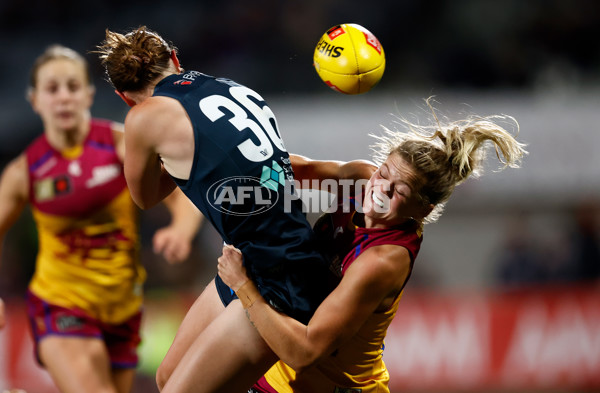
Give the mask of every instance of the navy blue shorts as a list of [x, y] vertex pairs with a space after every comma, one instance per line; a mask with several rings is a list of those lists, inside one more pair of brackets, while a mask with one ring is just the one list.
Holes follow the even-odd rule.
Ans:
[[[312, 255], [305, 253], [289, 253], [287, 263], [277, 263], [272, 266], [261, 266], [261, 270], [252, 272], [252, 266], [248, 266], [248, 274], [256, 286], [261, 295], [271, 307], [307, 325], [317, 307], [334, 288], [339, 283], [339, 279], [332, 272], [319, 254]], [[214, 280], [221, 302], [226, 306], [238, 296], [223, 282], [221, 278], [217, 275]], [[262, 262], [264, 258], [254, 258]]]
[[215, 283], [217, 291], [221, 300], [225, 307], [233, 300], [238, 298], [234, 291], [225, 284], [222, 280], [218, 274], [217, 274], [215, 278]]
[[[238, 299], [238, 297], [233, 290], [224, 283], [217, 273], [215, 280], [215, 284], [220, 298], [222, 302], [225, 307], [233, 300]], [[267, 302], [275, 309], [280, 312], [283, 312], [283, 309], [279, 306], [278, 306], [276, 302], [271, 299], [266, 299]]]

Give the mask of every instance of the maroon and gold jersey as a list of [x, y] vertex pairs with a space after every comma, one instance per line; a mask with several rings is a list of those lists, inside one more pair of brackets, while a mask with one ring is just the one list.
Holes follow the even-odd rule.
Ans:
[[322, 215], [313, 226], [317, 236], [320, 250], [328, 259], [337, 276], [341, 276], [357, 257], [368, 248], [379, 245], [391, 244], [402, 246], [407, 249], [410, 255], [412, 264], [418, 254], [422, 240], [422, 225], [411, 219], [402, 225], [386, 228], [367, 228], [355, 225], [355, 220], [359, 220], [360, 215], [356, 211], [356, 199], [351, 198], [345, 202], [339, 203], [335, 212]]
[[128, 191], [121, 161], [116, 153], [110, 121], [93, 119], [91, 123], [89, 133], [82, 145], [63, 151], [57, 151], [48, 142], [45, 135], [39, 137], [29, 145], [25, 152], [29, 170], [29, 192], [33, 215], [38, 230], [39, 246], [35, 272], [30, 285], [30, 290], [45, 301], [63, 307], [81, 309], [92, 317], [108, 323], [120, 323], [140, 310], [142, 299], [142, 287], [146, 274], [138, 259], [137, 210]]
[[[301, 376], [297, 376], [294, 370], [281, 361], [275, 364], [265, 375], [260, 389], [270, 391], [264, 386], [265, 380], [277, 393], [318, 393], [323, 392], [356, 393], [389, 393], [388, 385], [389, 375], [383, 360], [384, 340], [388, 328], [396, 314], [402, 294], [401, 292], [389, 309], [371, 315], [356, 334], [333, 353], [313, 367], [303, 372]], [[320, 218], [315, 225], [315, 230], [333, 264], [334, 270], [343, 275], [360, 254], [371, 247], [379, 245], [396, 245], [404, 247], [408, 250], [411, 258], [411, 268], [419, 251], [422, 240], [422, 228], [420, 224], [411, 220], [399, 226], [382, 229], [361, 227], [354, 224], [357, 212], [352, 211], [344, 212], [341, 204], [335, 213], [330, 213]]]

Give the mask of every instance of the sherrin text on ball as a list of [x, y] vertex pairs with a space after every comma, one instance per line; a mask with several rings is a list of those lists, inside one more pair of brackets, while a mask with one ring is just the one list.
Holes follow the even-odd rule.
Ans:
[[378, 39], [368, 30], [357, 24], [341, 24], [328, 29], [320, 39], [314, 51], [313, 62], [316, 71], [322, 80], [333, 90], [346, 94], [359, 94], [367, 92], [377, 84], [382, 77], [385, 67], [385, 56], [383, 48]]

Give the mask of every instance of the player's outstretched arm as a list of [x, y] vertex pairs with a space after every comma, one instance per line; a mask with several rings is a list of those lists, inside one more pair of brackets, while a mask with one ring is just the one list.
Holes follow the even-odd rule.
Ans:
[[[331, 179], [335, 181], [346, 180], [350, 180], [355, 181], [370, 178], [377, 168], [375, 164], [370, 161], [364, 160], [355, 160], [346, 162], [333, 160], [314, 160], [304, 156], [294, 154], [290, 154], [291, 161], [295, 179], [299, 181], [302, 188], [302, 180], [318, 180], [315, 184], [319, 185], [325, 180]], [[309, 181], [305, 183], [311, 187], [314, 185]]]

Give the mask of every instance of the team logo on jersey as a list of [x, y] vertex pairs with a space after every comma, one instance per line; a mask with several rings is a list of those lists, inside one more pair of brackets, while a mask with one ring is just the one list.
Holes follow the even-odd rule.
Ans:
[[277, 192], [279, 183], [280, 184], [285, 187], [285, 177], [283, 168], [274, 160], [271, 167], [263, 166], [262, 173], [260, 181], [260, 184]]
[[110, 165], [99, 166], [92, 169], [92, 176], [86, 182], [86, 187], [91, 188], [99, 185], [104, 184], [112, 180], [118, 176], [121, 172], [121, 166], [117, 164], [108, 164]]
[[264, 177], [265, 172], [263, 170], [263, 177], [238, 176], [226, 178], [211, 185], [206, 194], [207, 200], [211, 207], [223, 213], [238, 216], [249, 216], [263, 213], [271, 209], [277, 202], [279, 198], [279, 194], [270, 174], [268, 178]]
[[188, 81], [181, 79], [182, 80], [178, 80], [173, 83], [175, 85], [189, 85], [193, 82], [189, 81]]
[[82, 169], [80, 164], [79, 161], [75, 160], [75, 161], [70, 162], [68, 166], [68, 171], [70, 175], [77, 177], [81, 176], [82, 172]]
[[35, 199], [40, 202], [51, 200], [57, 197], [62, 195], [67, 194], [71, 191], [71, 183], [69, 177], [65, 175], [62, 175], [55, 178], [48, 178], [40, 180], [34, 183], [34, 191]]

